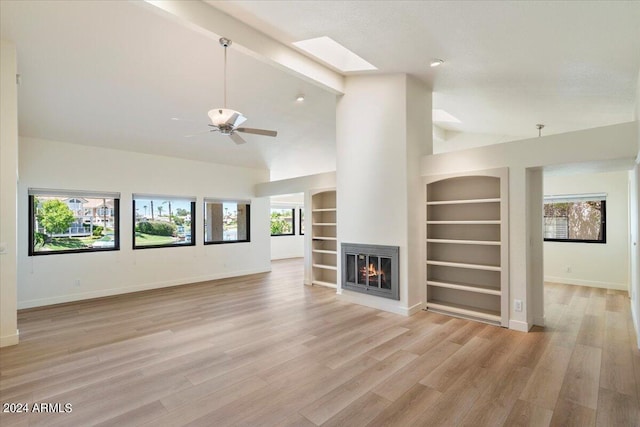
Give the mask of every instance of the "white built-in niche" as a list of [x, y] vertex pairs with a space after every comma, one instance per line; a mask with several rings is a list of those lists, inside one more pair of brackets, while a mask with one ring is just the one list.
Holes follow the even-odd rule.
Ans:
[[312, 223], [311, 238], [312, 246], [311, 250], [312, 256], [312, 284], [337, 288], [337, 259], [336, 208], [336, 190], [314, 192], [311, 196], [311, 207]]
[[508, 168], [501, 168], [464, 174], [432, 176], [425, 178], [426, 190], [426, 306], [428, 310], [508, 327]]

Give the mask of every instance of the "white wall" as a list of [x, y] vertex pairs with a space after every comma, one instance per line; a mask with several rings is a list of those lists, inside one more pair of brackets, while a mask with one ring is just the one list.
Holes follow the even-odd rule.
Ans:
[[443, 132], [439, 132], [440, 138], [434, 138], [433, 149], [434, 154], [462, 150], [484, 146], [509, 142], [525, 138], [506, 135], [483, 134], [475, 133], [460, 132], [448, 130], [444, 130]]
[[[18, 217], [19, 248], [18, 269], [18, 304], [20, 308], [37, 306], [233, 276], [270, 271], [269, 199], [254, 197], [254, 184], [268, 180], [269, 170], [248, 169], [187, 160], [20, 137], [20, 169]], [[115, 191], [121, 192], [120, 216], [121, 220], [120, 239], [121, 247], [120, 251], [73, 254], [61, 254], [29, 257], [27, 253], [28, 217], [28, 188], [40, 188]], [[196, 246], [137, 250], [132, 250], [131, 193], [197, 196]], [[204, 197], [251, 199], [251, 243], [203, 245], [203, 227], [202, 202]], [[81, 286], [74, 286], [78, 279]]]
[[[630, 259], [630, 291], [632, 314], [634, 318], [635, 327], [638, 338], [638, 345], [640, 348], [640, 225], [640, 154], [639, 152], [638, 161], [629, 173], [629, 211], [630, 219], [629, 223], [630, 231], [629, 245]], [[640, 128], [638, 132], [640, 139]]]
[[18, 338], [16, 305], [17, 297], [17, 197], [18, 161], [18, 121], [16, 73], [17, 67], [15, 45], [2, 40], [0, 47], [0, 197], [0, 347], [17, 344]]
[[[527, 218], [532, 216], [527, 212], [527, 169], [574, 162], [586, 162], [622, 159], [632, 159], [637, 154], [637, 122], [631, 122], [622, 124], [524, 140], [423, 157], [422, 166], [422, 175], [435, 175], [505, 167], [509, 167], [509, 210], [510, 224], [509, 228], [510, 256], [510, 299], [523, 299], [525, 310], [516, 313], [510, 303], [510, 327], [514, 329], [525, 330], [531, 327], [530, 320], [537, 313], [541, 312], [542, 307], [534, 307], [537, 298], [528, 298], [528, 286], [541, 287], [542, 283], [528, 283], [528, 261], [535, 246], [527, 237]], [[542, 235], [531, 234], [531, 239], [542, 239]]]
[[[423, 234], [422, 208], [425, 196], [420, 197], [420, 157], [432, 150], [431, 137], [431, 94], [427, 89], [404, 74], [395, 75], [350, 76], [345, 79], [345, 94], [338, 100], [336, 125], [337, 151], [337, 226], [338, 242], [399, 246], [400, 302], [342, 290], [338, 283], [338, 291], [345, 300], [403, 314], [410, 314], [423, 307], [419, 298], [424, 266], [419, 257]], [[338, 264], [338, 278], [342, 272]]]
[[629, 176], [630, 182], [630, 225], [631, 235], [630, 239], [631, 267], [631, 295], [632, 301], [631, 305], [634, 318], [634, 323], [637, 336], [637, 344], [640, 349], [640, 71], [639, 69], [636, 87], [636, 104], [635, 109], [637, 150], [636, 163]]
[[[311, 212], [311, 193], [315, 191], [324, 190], [336, 190], [336, 171], [324, 173], [304, 176], [289, 179], [260, 183], [255, 186], [255, 192], [257, 196], [276, 196], [286, 194], [299, 193], [303, 193], [303, 204], [306, 208], [307, 212]], [[305, 220], [305, 229], [308, 230], [303, 237], [303, 253], [305, 265], [304, 276], [304, 283], [311, 286], [312, 278], [312, 246], [311, 241], [312, 219], [312, 215], [306, 215]]]
[[[544, 195], [552, 195], [597, 193], [607, 193], [606, 212], [607, 217], [606, 232], [607, 240], [606, 244], [554, 242], [544, 242], [544, 277], [545, 281], [623, 290], [627, 290], [629, 281], [629, 242], [628, 171], [620, 171], [606, 173], [565, 175], [544, 175]], [[571, 271], [567, 272], [568, 267]]]
[[270, 207], [274, 208], [295, 209], [294, 228], [294, 235], [276, 236], [271, 236], [271, 260], [304, 257], [304, 248], [305, 236], [300, 234], [300, 209], [304, 207], [304, 203], [292, 204], [277, 204], [272, 203]]

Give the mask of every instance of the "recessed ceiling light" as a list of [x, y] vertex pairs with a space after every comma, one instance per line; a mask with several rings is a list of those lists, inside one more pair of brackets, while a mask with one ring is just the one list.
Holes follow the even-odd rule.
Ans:
[[461, 123], [461, 121], [460, 120], [449, 113], [442, 109], [434, 109], [432, 112], [432, 121], [434, 122], [449, 123]]
[[443, 64], [444, 62], [444, 60], [435, 58], [430, 61], [430, 65], [433, 69], [433, 67], [437, 67]]
[[356, 54], [329, 37], [325, 36], [316, 38], [294, 42], [293, 45], [320, 60], [334, 67], [343, 72], [348, 72], [372, 70], [377, 70], [377, 68]]
[[299, 102], [303, 102], [305, 99], [306, 98], [302, 95], [298, 95], [300, 96], [297, 96], [296, 101]]

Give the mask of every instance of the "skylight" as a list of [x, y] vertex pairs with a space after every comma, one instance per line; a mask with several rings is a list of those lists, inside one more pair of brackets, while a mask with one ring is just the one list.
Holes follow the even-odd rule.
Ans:
[[373, 70], [378, 70], [375, 66], [366, 61], [362, 58], [327, 36], [294, 42], [293, 45], [303, 50], [318, 59], [334, 67], [343, 72], [349, 72]]
[[449, 113], [442, 109], [433, 109], [432, 116], [432, 122], [451, 123], [461, 123], [461, 121]]

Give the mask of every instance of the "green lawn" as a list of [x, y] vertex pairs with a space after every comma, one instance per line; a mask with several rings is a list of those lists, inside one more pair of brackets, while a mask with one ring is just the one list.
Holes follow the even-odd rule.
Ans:
[[177, 238], [170, 236], [163, 236], [153, 235], [137, 232], [136, 231], [135, 240], [135, 246], [143, 246], [160, 245], [177, 243]]
[[50, 239], [52, 240], [41, 247], [36, 247], [36, 251], [55, 251], [64, 250], [85, 249], [88, 247], [90, 247], [92, 242], [95, 241], [95, 238], [89, 237], [80, 238], [74, 237], [58, 237]]
[[[44, 252], [65, 250], [84, 249], [91, 248], [92, 243], [96, 241], [99, 237], [91, 237], [90, 236], [81, 238], [75, 237], [61, 237], [50, 239], [52, 240], [41, 247], [35, 247], [35, 252]], [[176, 237], [168, 236], [160, 236], [136, 232], [135, 241], [136, 246], [142, 246], [161, 245], [179, 243], [178, 239]]]

